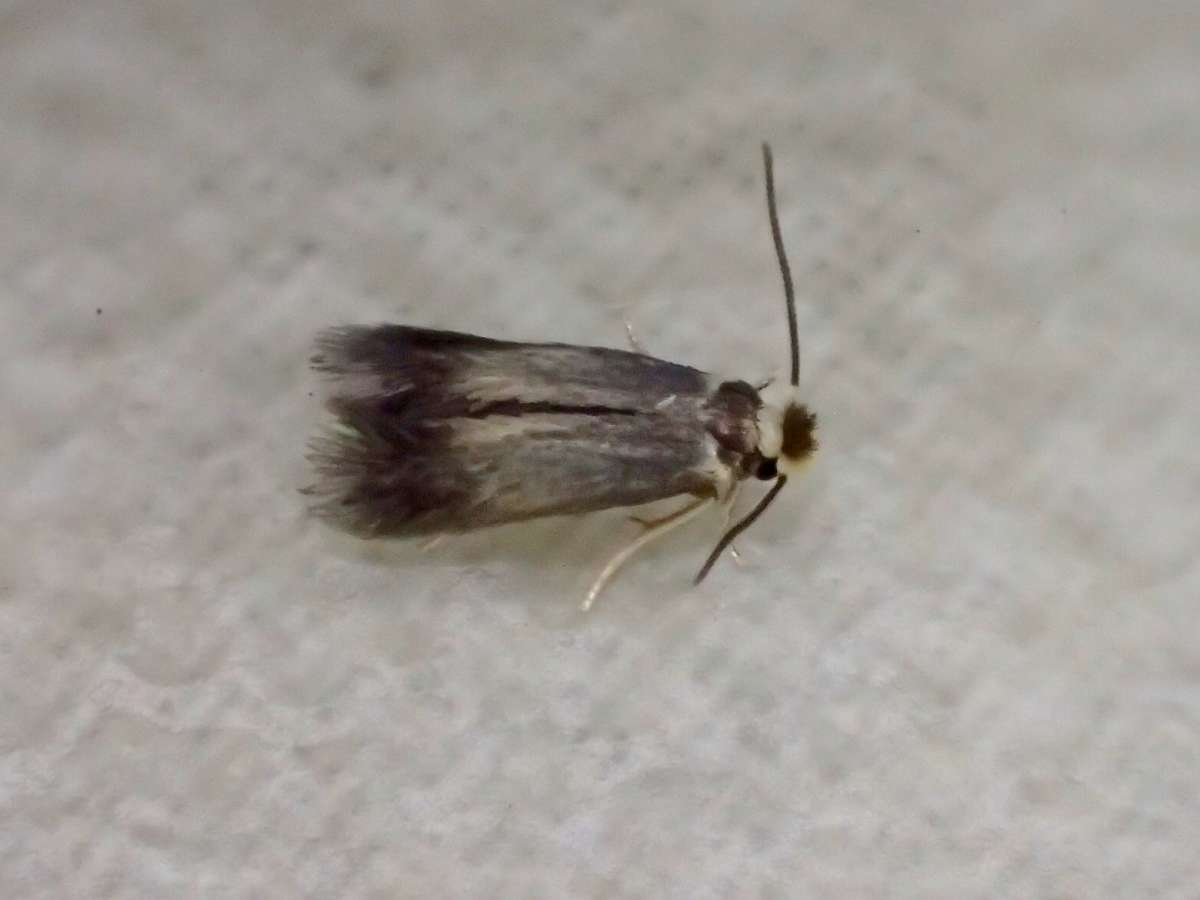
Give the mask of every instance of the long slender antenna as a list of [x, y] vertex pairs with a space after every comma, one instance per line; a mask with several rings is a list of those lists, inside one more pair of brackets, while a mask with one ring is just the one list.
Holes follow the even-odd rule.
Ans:
[[[790, 383], [794, 387], [799, 385], [799, 342], [793, 283], [790, 268], [783, 243], [778, 217], [774, 184], [772, 151], [768, 143], [763, 141], [762, 148], [769, 218], [775, 250], [780, 267], [783, 282], [789, 331], [791, 371]], [[711, 552], [694, 580], [697, 586], [706, 576], [723, 553], [741, 533], [748, 529], [771, 504], [787, 482], [787, 476], [781, 474], [776, 478], [773, 486], [748, 515], [727, 530]]]
[[693, 583], [697, 585], [703, 580], [727, 547], [762, 514], [787, 482], [787, 476], [780, 475], [769, 492], [762, 498], [752, 511], [736, 524], [726, 531], [708, 557]]
[[777, 213], [773, 173], [773, 158], [769, 143], [763, 142], [762, 149], [766, 180], [766, 189], [770, 222], [775, 249], [781, 271], [785, 294], [789, 330], [791, 361], [791, 384], [796, 387], [799, 383], [799, 341], [792, 276], [784, 247]]

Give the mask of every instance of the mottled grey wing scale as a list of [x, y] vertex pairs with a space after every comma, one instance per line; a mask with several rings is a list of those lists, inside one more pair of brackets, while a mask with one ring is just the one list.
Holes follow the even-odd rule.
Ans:
[[448, 332], [389, 325], [331, 329], [320, 336], [312, 364], [328, 381], [327, 404], [339, 422], [326, 436], [314, 440], [310, 456], [319, 478], [308, 492], [317, 498], [314, 511], [355, 534], [374, 536], [451, 532], [545, 516], [635, 505], [672, 496], [713, 493], [710, 378], [696, 369], [618, 350], [557, 344], [512, 343]]

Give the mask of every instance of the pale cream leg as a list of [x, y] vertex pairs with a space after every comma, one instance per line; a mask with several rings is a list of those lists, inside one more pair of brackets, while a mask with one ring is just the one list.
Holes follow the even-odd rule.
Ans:
[[[733, 521], [736, 499], [741, 485], [740, 481], [734, 483], [729, 495], [725, 503], [725, 525], [724, 530], [728, 530]], [[735, 564], [740, 567], [744, 564], [742, 557], [735, 544], [731, 543], [728, 549], [731, 557]]]
[[652, 519], [648, 519], [637, 516], [628, 516], [629, 520], [642, 526], [646, 529], [652, 529], [659, 525], [673, 520], [685, 511], [691, 508], [697, 501], [692, 501], [680, 509], [657, 518]]
[[633, 352], [645, 355], [645, 352], [642, 346], [635, 336], [632, 325], [628, 319], [622, 319], [628, 340]]
[[418, 545], [418, 550], [423, 553], [431, 551], [441, 544], [448, 536], [444, 533], [440, 533], [432, 536], [422, 541]]
[[688, 504], [676, 512], [651, 523], [640, 536], [627, 545], [611, 558], [592, 585], [580, 608], [586, 612], [591, 608], [599, 594], [624, 563], [637, 551], [655, 539], [673, 530], [694, 518], [714, 502], [712, 498], [701, 498]]

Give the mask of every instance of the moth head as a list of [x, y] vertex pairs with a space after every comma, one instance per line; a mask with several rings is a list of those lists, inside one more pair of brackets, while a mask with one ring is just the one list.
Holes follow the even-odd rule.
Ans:
[[755, 475], [761, 480], [773, 480], [773, 485], [751, 512], [727, 530], [708, 557], [695, 579], [698, 584], [729, 545], [765, 511], [788, 481], [789, 476], [798, 473], [811, 458], [817, 449], [815, 416], [801, 400], [799, 392], [800, 352], [793, 282], [783, 243], [778, 217], [774, 187], [772, 155], [768, 144], [762, 145], [769, 221], [784, 288], [790, 351], [790, 378], [787, 384], [768, 383], [759, 392], [761, 403], [756, 418], [758, 433], [757, 449], [760, 459]]
[[816, 437], [816, 417], [801, 400], [799, 387], [788, 384], [771, 383], [761, 393], [762, 405], [758, 411], [759, 450], [762, 460], [755, 474], [761, 480], [771, 480], [780, 475], [796, 475], [803, 469], [818, 448]]

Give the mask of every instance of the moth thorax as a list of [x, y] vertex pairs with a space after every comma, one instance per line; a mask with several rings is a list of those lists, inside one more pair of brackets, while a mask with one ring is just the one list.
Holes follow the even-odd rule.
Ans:
[[818, 444], [815, 436], [816, 418], [800, 400], [799, 389], [795, 386], [784, 384], [772, 384], [763, 389], [761, 396], [763, 404], [758, 413], [759, 451], [764, 458], [775, 460], [778, 471], [782, 474], [796, 474], [816, 451]]

